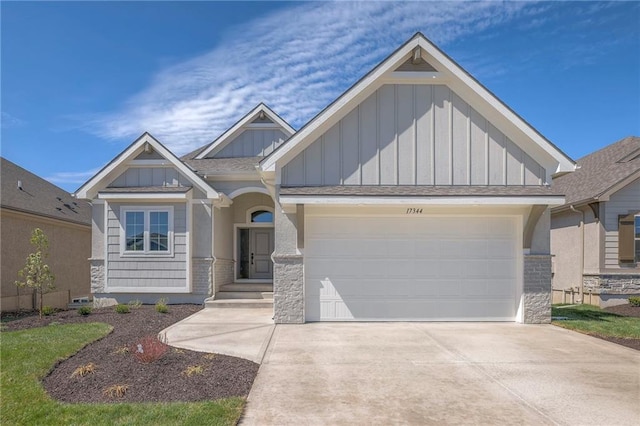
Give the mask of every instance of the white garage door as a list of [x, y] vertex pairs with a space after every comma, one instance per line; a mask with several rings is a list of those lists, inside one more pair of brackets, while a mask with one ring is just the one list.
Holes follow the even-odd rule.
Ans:
[[383, 320], [486, 321], [514, 321], [517, 309], [518, 287], [518, 252], [517, 220], [512, 217], [392, 217], [307, 216], [305, 235], [305, 297], [306, 319], [310, 321]]

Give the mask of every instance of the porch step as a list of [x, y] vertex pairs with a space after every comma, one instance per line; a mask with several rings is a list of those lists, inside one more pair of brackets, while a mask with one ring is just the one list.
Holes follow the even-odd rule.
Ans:
[[217, 299], [213, 300], [205, 300], [205, 308], [238, 308], [242, 309], [247, 308], [273, 308], [273, 300], [265, 299]]
[[273, 291], [229, 291], [225, 290], [217, 293], [216, 295], [216, 299], [249, 299], [253, 300], [268, 299], [273, 299]]
[[269, 283], [234, 283], [220, 286], [220, 292], [273, 292], [273, 284]]

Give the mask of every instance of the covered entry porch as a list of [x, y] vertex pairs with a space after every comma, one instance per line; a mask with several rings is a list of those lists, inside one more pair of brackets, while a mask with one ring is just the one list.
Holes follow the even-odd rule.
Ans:
[[215, 210], [213, 217], [214, 224], [213, 229], [214, 262], [213, 275], [213, 296], [205, 302], [207, 306], [230, 307], [241, 305], [245, 307], [272, 307], [273, 283], [273, 263], [271, 256], [274, 250], [274, 203], [270, 195], [258, 188], [248, 189], [230, 193], [231, 205]]

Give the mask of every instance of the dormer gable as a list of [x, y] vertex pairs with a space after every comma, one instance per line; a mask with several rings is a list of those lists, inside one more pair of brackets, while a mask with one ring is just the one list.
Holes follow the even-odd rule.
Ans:
[[147, 187], [151, 188], [160, 187], [165, 189], [194, 187], [201, 191], [203, 195], [210, 199], [219, 200], [223, 198], [223, 194], [218, 193], [205, 181], [149, 133], [144, 133], [128, 147], [77, 190], [74, 194], [75, 198], [91, 200], [98, 197], [99, 192], [108, 188], [121, 187]]
[[264, 103], [260, 103], [231, 127], [198, 154], [194, 159], [242, 157], [264, 157], [270, 154], [296, 132], [287, 122], [280, 117]]

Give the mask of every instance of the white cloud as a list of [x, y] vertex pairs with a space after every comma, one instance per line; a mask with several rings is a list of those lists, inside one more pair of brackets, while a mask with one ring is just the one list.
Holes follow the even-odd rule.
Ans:
[[99, 170], [99, 168], [93, 169], [81, 172], [58, 172], [44, 178], [46, 180], [53, 183], [58, 185], [63, 184], [81, 184], [85, 182], [96, 174]]
[[0, 111], [0, 127], [5, 128], [15, 127], [23, 125], [27, 122], [6, 112], [2, 111], [1, 113]]
[[178, 154], [182, 154], [208, 143], [262, 100], [296, 128], [305, 123], [416, 31], [421, 31], [440, 46], [522, 18], [536, 26], [541, 25], [545, 18], [546, 5], [521, 2], [409, 2], [361, 2], [327, 3], [322, 2], [294, 6], [235, 28], [226, 35], [217, 47], [205, 54], [164, 70], [155, 76], [148, 87], [128, 100], [121, 110], [92, 120], [92, 131], [108, 139], [132, 139], [147, 130]]

